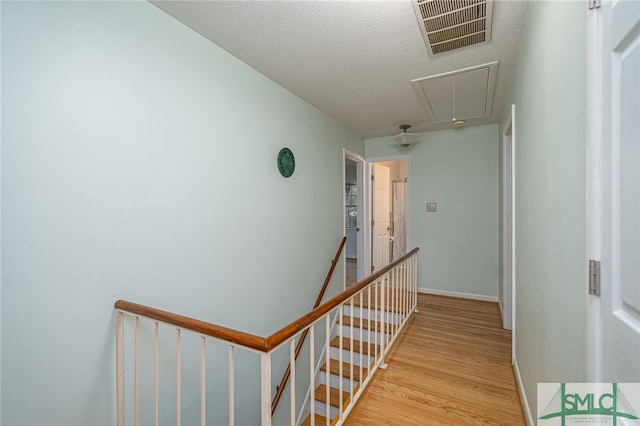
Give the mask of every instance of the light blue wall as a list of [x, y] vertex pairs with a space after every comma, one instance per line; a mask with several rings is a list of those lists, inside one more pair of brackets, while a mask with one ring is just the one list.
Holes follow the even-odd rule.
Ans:
[[516, 357], [529, 406], [535, 417], [537, 382], [582, 382], [585, 376], [584, 300], [586, 289], [585, 212], [585, 27], [587, 8], [583, 2], [561, 2], [533, 1], [521, 41], [509, 99], [504, 109], [503, 130], [510, 104], [516, 104], [515, 135], [516, 165]]
[[[1, 369], [2, 361], [2, 319], [2, 262], [0, 261], [0, 424], [2, 417], [2, 385], [1, 387], [2, 379], [2, 367]], [[2, 159], [1, 161], [2, 153], [2, 136], [0, 131], [0, 201], [2, 198], [2, 176], [1, 169]], [[2, 66], [0, 66], [0, 100], [2, 99]], [[0, 59], [2, 56], [2, 36], [1, 25], [0, 28]], [[2, 240], [2, 228], [1, 224], [2, 210], [0, 206], [0, 243]], [[0, 128], [2, 130], [2, 106], [3, 102], [0, 101]], [[0, 5], [0, 24], [2, 21], [2, 8]], [[2, 258], [2, 244], [0, 244], [0, 259]]]
[[[98, 425], [115, 423], [114, 356], [114, 301], [123, 298], [265, 336], [307, 311], [313, 302], [343, 234], [343, 148], [363, 155], [364, 142], [328, 117], [146, 2], [2, 2], [2, 424]], [[276, 170], [276, 154], [285, 145], [296, 153], [296, 173], [287, 180]], [[333, 295], [342, 288], [342, 275], [337, 273], [327, 293]]]
[[[410, 183], [410, 242], [413, 247], [420, 246], [419, 267], [419, 285], [423, 290], [479, 296], [497, 300], [498, 276], [498, 125], [485, 126], [425, 133], [421, 134], [421, 141], [411, 146], [408, 151], [394, 146], [389, 138], [366, 139], [365, 150], [367, 158], [384, 157], [411, 154]], [[436, 213], [426, 213], [427, 202], [434, 202], [438, 205]]]

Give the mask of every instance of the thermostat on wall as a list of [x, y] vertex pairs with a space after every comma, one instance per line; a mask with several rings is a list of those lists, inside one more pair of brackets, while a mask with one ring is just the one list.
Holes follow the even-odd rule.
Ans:
[[429, 212], [436, 212], [436, 203], [427, 203], [426, 207], [426, 211]]

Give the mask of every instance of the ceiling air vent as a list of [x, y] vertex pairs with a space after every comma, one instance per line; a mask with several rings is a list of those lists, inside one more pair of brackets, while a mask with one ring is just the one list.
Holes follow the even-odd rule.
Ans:
[[491, 21], [493, 0], [413, 0], [414, 9], [430, 55], [431, 56], [472, 45], [490, 41], [491, 31]]

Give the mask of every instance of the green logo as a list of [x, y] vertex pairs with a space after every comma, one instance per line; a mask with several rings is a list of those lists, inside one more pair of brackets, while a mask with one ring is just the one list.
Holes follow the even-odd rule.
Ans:
[[[611, 424], [617, 426], [619, 419], [626, 419], [634, 422], [640, 419], [636, 413], [637, 405], [635, 409], [616, 383], [608, 384], [572, 384], [568, 390], [566, 383], [561, 383], [552, 398], [543, 410], [539, 411], [539, 420], [559, 419], [561, 425], [565, 426], [568, 419], [571, 423]], [[539, 384], [537, 396], [541, 396], [541, 386], [546, 384]], [[636, 397], [633, 401], [637, 404], [637, 400], [640, 395], [632, 395]], [[545, 421], [539, 424], [544, 425]]]

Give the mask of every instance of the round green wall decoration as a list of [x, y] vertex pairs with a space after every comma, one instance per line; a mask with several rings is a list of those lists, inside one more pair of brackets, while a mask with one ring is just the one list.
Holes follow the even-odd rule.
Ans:
[[282, 176], [287, 178], [291, 176], [294, 172], [295, 168], [295, 160], [294, 155], [289, 148], [282, 148], [279, 153], [277, 159], [277, 164], [279, 172]]

